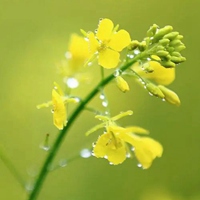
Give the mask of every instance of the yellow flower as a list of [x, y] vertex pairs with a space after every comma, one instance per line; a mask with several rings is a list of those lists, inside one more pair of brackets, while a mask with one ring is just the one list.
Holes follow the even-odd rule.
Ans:
[[[155, 61], [150, 61], [146, 63], [145, 63], [143, 67], [144, 69], [143, 71], [142, 67], [137, 63], [134, 65], [133, 65], [132, 69], [142, 77], [151, 80], [153, 80], [155, 83], [163, 85], [168, 85], [172, 83], [174, 81], [175, 77], [175, 69], [173, 68], [166, 68], [162, 66], [161, 65], [161, 64]], [[149, 73], [147, 72], [145, 72], [145, 68], [149, 68], [153, 71]]]
[[57, 67], [59, 71], [59, 73], [63, 75], [66, 78], [74, 78], [78, 80], [76, 81], [83, 81], [86, 79], [88, 79], [88, 74], [86, 78], [86, 74], [85, 72], [86, 68], [84, 66], [85, 62], [87, 61], [89, 57], [89, 53], [88, 44], [84, 38], [76, 34], [72, 34], [70, 38], [70, 41], [68, 46], [68, 50], [65, 55], [66, 55], [66, 59], [61, 61], [62, 62], [57, 63]]
[[54, 83], [55, 86], [52, 91], [52, 101], [50, 101], [46, 103], [41, 104], [37, 106], [38, 109], [51, 106], [52, 104], [53, 108], [52, 110], [53, 116], [53, 122], [56, 127], [60, 130], [62, 130], [67, 123], [67, 110], [65, 105], [67, 102], [71, 102], [76, 103], [77, 101], [77, 100], [73, 98], [69, 98], [65, 97], [63, 92], [62, 91], [60, 87], [57, 83]]
[[[106, 132], [100, 136], [94, 146], [93, 153], [95, 157], [100, 158], [106, 158], [111, 164], [117, 165], [121, 163], [129, 156], [129, 158], [134, 151], [134, 153], [137, 159], [143, 168], [146, 169], [150, 167], [153, 161], [157, 157], [161, 157], [163, 150], [162, 145], [158, 142], [148, 137], [142, 137], [135, 134], [148, 134], [147, 130], [140, 127], [135, 126], [124, 128], [117, 125], [114, 121], [120, 118], [131, 114], [131, 112], [127, 111], [116, 116], [112, 118], [97, 116], [99, 119], [104, 121], [102, 124], [98, 125], [89, 131], [87, 135], [99, 129], [104, 127], [106, 128]], [[132, 147], [133, 151], [132, 152], [129, 148], [128, 142]]]
[[100, 20], [98, 27], [96, 35], [92, 32], [88, 32], [89, 46], [89, 50], [92, 56], [97, 53], [98, 60], [98, 64], [105, 68], [115, 68], [118, 64], [120, 60], [120, 56], [119, 52], [129, 45], [131, 41], [130, 36], [128, 32], [124, 30], [121, 30], [117, 31], [118, 26], [117, 25], [115, 29], [113, 22], [109, 19], [104, 19]]
[[53, 122], [56, 127], [60, 130], [62, 130], [67, 123], [67, 114], [65, 104], [65, 100], [54, 88], [52, 91], [52, 96], [53, 112]]

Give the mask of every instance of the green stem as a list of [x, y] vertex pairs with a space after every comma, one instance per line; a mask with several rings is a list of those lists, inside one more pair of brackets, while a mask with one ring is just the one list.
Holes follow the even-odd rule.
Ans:
[[11, 161], [5, 154], [0, 147], [0, 158], [5, 165], [9, 170], [13, 176], [18, 182], [22, 187], [23, 189], [25, 186], [25, 182], [20, 174]]
[[[34, 188], [30, 194], [29, 199], [30, 200], [35, 200], [39, 192], [42, 187], [44, 181], [47, 175], [49, 170], [48, 169], [60, 146], [62, 142], [66, 135], [67, 135], [68, 131], [75, 120], [84, 109], [84, 108], [95, 96], [101, 89], [103, 87], [106, 85], [116, 77], [112, 74], [111, 74], [99, 83], [86, 97], [79, 105], [72, 114], [68, 121], [67, 126], [63, 127], [65, 128], [60, 132], [46, 158], [36, 181], [35, 184]], [[125, 71], [127, 69], [141, 58], [146, 55], [144, 51], [143, 53], [138, 54], [134, 59], [129, 62], [124, 64], [120, 69], [121, 72]]]

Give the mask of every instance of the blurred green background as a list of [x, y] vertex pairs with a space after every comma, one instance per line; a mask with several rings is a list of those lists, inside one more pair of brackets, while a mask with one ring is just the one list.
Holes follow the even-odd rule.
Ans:
[[[200, 106], [200, 99], [198, 78], [200, 73], [199, 67], [200, 63], [199, 55], [200, 33], [199, 21], [200, 15], [200, 1], [196, 0], [189, 1], [175, 0], [162, 1], [158, 0], [103, 0], [99, 1], [91, 0], [78, 1], [62, 0], [52, 1], [0, 0], [0, 68], [1, 94], [0, 103], [1, 107], [0, 118], [0, 144], [29, 185], [33, 179], [29, 177], [39, 169], [47, 153], [38, 147], [44, 142], [46, 132], [50, 134], [50, 143], [56, 137], [58, 130], [52, 125], [52, 116], [49, 109], [37, 110], [35, 105], [50, 100], [52, 87], [55, 80], [61, 83], [60, 78], [56, 72], [55, 63], [64, 58], [70, 34], [74, 32], [79, 33], [80, 28], [87, 30], [94, 30], [97, 26], [99, 18], [106, 17], [112, 19], [114, 23], [130, 32], [132, 39], [142, 39], [150, 25], [155, 23], [160, 26], [171, 25], [184, 36], [184, 42], [188, 48], [183, 52], [188, 61], [177, 67], [176, 81], [168, 87], [177, 92], [183, 104], [179, 107], [175, 107], [150, 96], [130, 79], [128, 80], [132, 90], [126, 94], [120, 93], [113, 83], [105, 89], [110, 102], [112, 114], [132, 109], [135, 114], [120, 121], [121, 125], [139, 125], [151, 130], [151, 136], [162, 143], [164, 147], [164, 153], [162, 159], [156, 159], [149, 170], [138, 169], [136, 160], [129, 160], [118, 166], [110, 166], [106, 160], [92, 157], [88, 159], [81, 158], [72, 162], [66, 167], [50, 173], [46, 180], [37, 200], [87, 200], [91, 199], [98, 200], [106, 199], [113, 200], [200, 200], [200, 136], [199, 132]], [[62, 158], [68, 158], [77, 154], [83, 147], [90, 147], [97, 137], [97, 133], [89, 137], [85, 137], [84, 133], [98, 122], [93, 115], [86, 111], [79, 118], [70, 131], [54, 161], [58, 163]], [[16, 181], [1, 160], [0, 163], [0, 200], [19, 200], [24, 199], [24, 191]], [[95, 107], [98, 103], [98, 98], [91, 104]]]

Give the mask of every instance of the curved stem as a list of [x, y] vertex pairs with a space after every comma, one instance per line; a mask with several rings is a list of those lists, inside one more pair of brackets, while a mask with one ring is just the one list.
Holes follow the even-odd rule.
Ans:
[[[111, 74], [99, 83], [86, 97], [79, 105], [72, 114], [68, 121], [67, 126], [65, 126], [63, 130], [60, 132], [46, 158], [39, 174], [38, 178], [35, 183], [35, 186], [31, 193], [30, 192], [29, 200], [33, 200], [36, 199], [37, 196], [48, 173], [49, 170], [48, 169], [60, 146], [65, 136], [67, 135], [68, 131], [73, 123], [74, 121], [84, 109], [84, 108], [90, 101], [90, 100], [94, 98], [97, 93], [101, 90], [101, 88], [108, 84], [109, 82], [115, 78], [116, 77], [112, 74]], [[122, 72], [129, 68], [131, 65], [138, 61], [138, 59], [139, 59], [144, 56], [145, 52], [139, 54], [134, 58], [133, 58], [130, 62], [126, 63], [120, 67], [120, 71], [122, 71]]]

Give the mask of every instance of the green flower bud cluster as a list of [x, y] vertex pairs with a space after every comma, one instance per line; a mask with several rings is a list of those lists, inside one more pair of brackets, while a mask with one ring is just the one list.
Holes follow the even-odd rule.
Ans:
[[155, 61], [159, 62], [161, 65], [167, 68], [173, 68], [178, 64], [183, 62], [187, 59], [186, 58], [182, 56], [180, 52], [186, 48], [184, 44], [182, 42], [183, 36], [178, 33], [180, 32], [177, 32], [173, 31], [173, 27], [169, 25], [159, 29], [158, 25], [154, 24], [149, 28], [147, 32], [147, 36], [141, 43], [137, 40], [133, 40], [128, 47], [129, 51], [133, 51], [133, 55], [136, 49], [140, 52], [146, 52], [147, 56], [146, 55], [146, 59], [152, 56], [153, 55], [155, 55], [160, 58], [155, 60]]
[[176, 64], [183, 63], [186, 59], [186, 58], [182, 56], [180, 52], [186, 48], [184, 44], [182, 42], [183, 36], [178, 33], [180, 32], [177, 32], [173, 31], [173, 27], [171, 26], [166, 26], [162, 28], [159, 28], [155, 23], [147, 32], [147, 38], [144, 39], [149, 42], [148, 43], [148, 49], [151, 54], [157, 55], [160, 59], [160, 61], [157, 61], [163, 66], [167, 68], [172, 68], [176, 66]]

